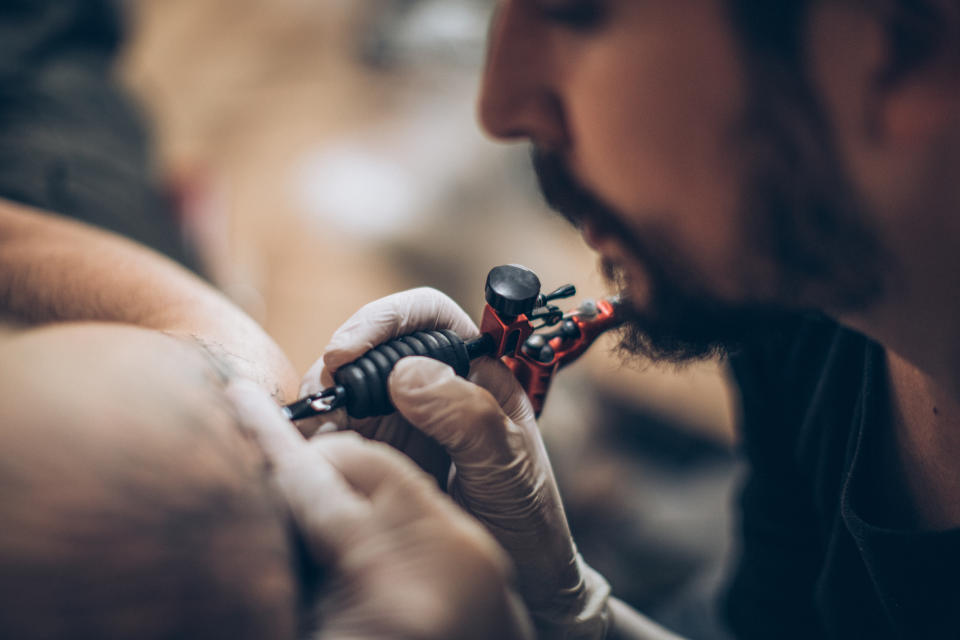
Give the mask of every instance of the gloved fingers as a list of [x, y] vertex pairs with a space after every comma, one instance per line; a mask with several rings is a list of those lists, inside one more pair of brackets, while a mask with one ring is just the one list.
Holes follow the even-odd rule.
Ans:
[[317, 431], [314, 436], [336, 431], [349, 431], [357, 433], [367, 439], [385, 443], [398, 450], [404, 450], [409, 439], [412, 429], [401, 415], [394, 413], [386, 416], [357, 419], [348, 417], [345, 409], [341, 408], [329, 414], [317, 418], [300, 421], [296, 424], [301, 432], [305, 432], [302, 423], [310, 424], [312, 420], [323, 422], [323, 428]]
[[321, 391], [334, 385], [332, 373], [325, 367], [323, 358], [320, 358], [314, 363], [302, 378], [299, 390], [299, 397], [304, 397], [321, 392]]
[[353, 421], [350, 428], [370, 439], [387, 444], [396, 449], [403, 450], [407, 445], [412, 429], [409, 424], [399, 415], [395, 413], [379, 418], [372, 418]]
[[443, 447], [435, 440], [416, 429], [410, 427], [411, 433], [407, 445], [403, 448], [404, 453], [414, 461], [419, 467], [436, 480], [437, 484], [442, 490], [446, 490], [451, 468], [451, 460], [449, 455]]
[[[368, 438], [374, 438], [381, 418], [377, 417], [365, 419], [350, 419], [344, 407], [330, 413], [314, 418], [298, 421], [297, 425], [301, 432], [308, 437], [320, 431], [329, 424], [335, 425], [336, 429], [324, 428], [323, 431], [336, 430], [342, 430], [348, 427]], [[300, 399], [320, 392], [335, 385], [331, 371], [325, 364], [322, 356], [310, 368], [302, 379], [299, 391]]]
[[[325, 433], [345, 428], [348, 422], [348, 417], [345, 409], [341, 408], [333, 412], [318, 416], [297, 421], [296, 426], [303, 435], [308, 438], [318, 433]], [[316, 394], [334, 384], [332, 376], [324, 367], [322, 359], [318, 359], [311, 367], [302, 379], [298, 397], [303, 398]]]
[[350, 429], [369, 439], [384, 443], [404, 453], [424, 471], [436, 479], [438, 486], [445, 487], [450, 466], [450, 459], [446, 452], [438, 443], [410, 425], [402, 415], [396, 413], [380, 418], [371, 418], [351, 421]]
[[465, 339], [479, 334], [478, 328], [466, 313], [451, 299], [437, 290], [424, 287], [387, 296], [364, 306], [335, 332], [322, 357], [325, 367], [332, 371], [358, 358], [375, 346], [394, 338], [424, 329], [450, 329]]
[[500, 462], [508, 463], [516, 452], [518, 428], [503, 411], [490, 392], [457, 376], [449, 366], [428, 358], [409, 357], [402, 360], [394, 367], [389, 379], [391, 398], [398, 411], [414, 426], [444, 446], [457, 465], [471, 465]]
[[[443, 497], [434, 482], [405, 456], [386, 444], [366, 439], [354, 433], [346, 432], [316, 438], [310, 441], [310, 448], [320, 453], [344, 478], [355, 492], [383, 508], [384, 496], [390, 496], [396, 507], [402, 510], [401, 520], [411, 520], [420, 517], [424, 510], [436, 506], [438, 498]], [[397, 494], [401, 495], [401, 499], [396, 499]]]
[[371, 508], [370, 503], [354, 490], [348, 481], [324, 455], [311, 447], [284, 416], [270, 397], [256, 385], [242, 380], [228, 385], [226, 393], [235, 406], [241, 427], [254, 436], [272, 467], [272, 479], [288, 507], [293, 518], [315, 558], [323, 564], [335, 562], [349, 545], [357, 529], [370, 518]]
[[511, 419], [518, 423], [535, 419], [535, 414], [528, 397], [517, 379], [507, 366], [498, 359], [484, 357], [475, 360], [472, 364], [468, 380], [473, 383], [489, 391]]
[[[376, 417], [357, 419], [349, 416], [345, 407], [341, 407], [333, 411], [309, 418], [301, 419], [296, 422], [297, 429], [308, 439], [318, 434], [345, 430], [349, 429], [371, 439], [381, 439], [376, 437], [377, 432], [381, 427], [381, 422], [390, 418], [391, 416]], [[333, 386], [320, 381], [310, 382], [308, 373], [301, 385], [299, 397], [303, 398], [313, 395], [326, 388]], [[322, 360], [313, 366], [323, 372]]]
[[347, 418], [345, 409], [338, 409], [336, 411], [326, 414], [296, 421], [295, 425], [297, 429], [303, 437], [308, 439], [320, 434], [326, 434], [344, 430]]
[[247, 433], [253, 436], [268, 460], [275, 465], [279, 463], [285, 458], [295, 455], [305, 444], [304, 438], [285, 417], [274, 401], [253, 382], [243, 379], [234, 379], [226, 388], [225, 393], [228, 399], [233, 403], [241, 428]]

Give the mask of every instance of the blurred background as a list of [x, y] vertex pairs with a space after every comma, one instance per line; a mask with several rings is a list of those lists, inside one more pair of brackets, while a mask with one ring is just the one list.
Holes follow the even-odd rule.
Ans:
[[[81, 34], [86, 45], [63, 49], [63, 64], [74, 65], [104, 38], [101, 22], [112, 22], [118, 46], [108, 52], [110, 77], [131, 97], [150, 136], [147, 167], [167, 198], [170, 222], [189, 257], [177, 256], [226, 292], [272, 334], [302, 372], [318, 357], [334, 329], [366, 302], [403, 289], [426, 284], [445, 291], [479, 320], [486, 272], [499, 263], [521, 263], [535, 270], [549, 289], [571, 281], [583, 298], [605, 293], [593, 256], [573, 230], [546, 209], [537, 193], [525, 145], [500, 145], [483, 137], [473, 111], [492, 0], [58, 0], [51, 2], [11, 1], [1, 29], [21, 34], [36, 21], [77, 27], [50, 31], [48, 39]], [[587, 560], [608, 577], [618, 595], [697, 638], [720, 637], [710, 607], [729, 544], [731, 492], [737, 473], [732, 450], [736, 409], [723, 368], [715, 362], [685, 368], [623, 367], [606, 339], [557, 379], [541, 423], [558, 472], [577, 540]], [[90, 119], [102, 114], [108, 132], [117, 132], [117, 121], [95, 102]], [[164, 250], [147, 232], [128, 234]], [[124, 232], [123, 221], [103, 224]]]

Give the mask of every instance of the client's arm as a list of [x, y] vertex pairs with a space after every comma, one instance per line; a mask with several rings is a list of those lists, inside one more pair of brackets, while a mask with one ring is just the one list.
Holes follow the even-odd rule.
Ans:
[[294, 640], [299, 586], [285, 513], [267, 482], [265, 463], [253, 442], [242, 434], [224, 392], [222, 376], [197, 349], [167, 335], [122, 324], [63, 324], [0, 334], [0, 537], [0, 636], [22, 640], [81, 637], [138, 640], [169, 638], [252, 640]]
[[256, 323], [214, 289], [173, 262], [133, 242], [72, 221], [0, 200], [0, 313], [10, 319], [29, 324], [75, 321], [118, 322], [161, 331], [194, 341], [233, 373], [253, 380], [280, 400], [293, 399], [299, 379], [282, 351]]

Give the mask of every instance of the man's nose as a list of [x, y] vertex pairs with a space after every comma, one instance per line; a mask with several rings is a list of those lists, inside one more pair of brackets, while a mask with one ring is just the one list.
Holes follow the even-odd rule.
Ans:
[[561, 101], [555, 89], [556, 69], [553, 64], [549, 39], [530, 8], [523, 7], [524, 3], [504, 0], [499, 3], [490, 28], [487, 57], [478, 109], [480, 124], [491, 136], [501, 139], [529, 139], [540, 148], [558, 150], [568, 144]]

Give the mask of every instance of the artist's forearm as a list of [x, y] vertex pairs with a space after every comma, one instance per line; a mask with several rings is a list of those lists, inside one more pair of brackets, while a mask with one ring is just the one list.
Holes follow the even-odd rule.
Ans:
[[234, 371], [258, 382], [280, 399], [289, 399], [296, 391], [297, 377], [287, 358], [265, 332], [250, 318], [211, 287], [171, 261], [135, 243], [74, 222], [0, 201], [0, 311], [9, 318], [32, 324], [71, 321], [119, 322], [161, 331], [194, 341]]
[[611, 628], [607, 635], [607, 640], [683, 640], [683, 639], [653, 622], [618, 599], [610, 598]]

